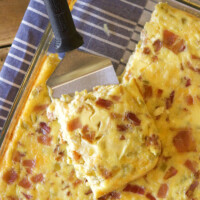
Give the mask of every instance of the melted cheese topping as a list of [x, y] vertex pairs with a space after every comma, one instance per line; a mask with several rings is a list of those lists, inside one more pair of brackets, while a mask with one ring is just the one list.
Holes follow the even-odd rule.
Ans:
[[[125, 72], [121, 78], [123, 84], [132, 86], [132, 78], [136, 79], [139, 89], [143, 95], [147, 107], [157, 126], [162, 145], [162, 154], [156, 167], [144, 176], [126, 185], [119, 189], [99, 198], [100, 200], [113, 199], [149, 200], [164, 199], [170, 200], [174, 199], [179, 200], [198, 200], [200, 196], [200, 162], [199, 158], [200, 152], [199, 121], [198, 117], [200, 108], [199, 80], [200, 66], [199, 68], [200, 56], [199, 44], [200, 38], [200, 19], [183, 12], [175, 9], [165, 4], [157, 5], [150, 22], [146, 24], [142, 37], [142, 41], [138, 45], [135, 54], [131, 57]], [[47, 107], [51, 102], [45, 82], [59, 61], [57, 55], [50, 55], [46, 60], [42, 68], [42, 70], [35, 84], [24, 109], [19, 119], [19, 121], [0, 167], [0, 200], [36, 199], [47, 199], [52, 200], [73, 199], [95, 199], [87, 182], [84, 178], [82, 179], [76, 177], [75, 170], [73, 166], [67, 163], [69, 159], [67, 148], [68, 144], [62, 141], [59, 122], [49, 119], [54, 116], [46, 116], [46, 111]]]
[[83, 177], [87, 179], [95, 197], [99, 197], [127, 184], [129, 182], [144, 175], [156, 166], [160, 152], [160, 145], [155, 126], [146, 108], [142, 98], [133, 80], [132, 83], [127, 85], [100, 86], [95, 88], [93, 92], [88, 93], [85, 91], [77, 93], [71, 101], [67, 102], [69, 98], [65, 101], [54, 100], [53, 106], [55, 116], [58, 117], [61, 127], [63, 140], [68, 141], [68, 155], [74, 166], [78, 177]]

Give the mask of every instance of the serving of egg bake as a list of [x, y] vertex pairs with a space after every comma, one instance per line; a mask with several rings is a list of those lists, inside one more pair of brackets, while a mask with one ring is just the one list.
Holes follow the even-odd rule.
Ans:
[[155, 8], [150, 21], [145, 26], [141, 34], [141, 40], [138, 44], [135, 51], [131, 56], [124, 72], [119, 78], [121, 84], [117, 85], [95, 87], [92, 92], [76, 92], [74, 96], [63, 95], [60, 99], [52, 99], [45, 83], [48, 78], [60, 61], [57, 54], [50, 54], [44, 62], [40, 73], [33, 87], [19, 120], [5, 154], [0, 163], [0, 200], [12, 200], [29, 199], [54, 200], [71, 199], [90, 200], [94, 199], [103, 200], [123, 199], [128, 200], [154, 200], [158, 199], [175, 200], [200, 200], [200, 123], [199, 119], [200, 107], [200, 51], [199, 47], [200, 35], [200, 19], [185, 12], [176, 9], [165, 3], [159, 3]]

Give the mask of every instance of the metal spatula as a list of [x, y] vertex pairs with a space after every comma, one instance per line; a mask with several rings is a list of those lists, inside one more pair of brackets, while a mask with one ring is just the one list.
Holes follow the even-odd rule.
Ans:
[[90, 90], [95, 86], [102, 85], [118, 84], [119, 83], [114, 69], [111, 62], [108, 58], [102, 57], [77, 50], [83, 43], [83, 39], [76, 30], [67, 1], [68, 0], [44, 0], [55, 37], [56, 43], [56, 50], [59, 52], [67, 52], [64, 58], [51, 76], [47, 81], [47, 85], [51, 87], [53, 91], [53, 98], [59, 98], [63, 94], [72, 94], [76, 91], [80, 91], [85, 89]]

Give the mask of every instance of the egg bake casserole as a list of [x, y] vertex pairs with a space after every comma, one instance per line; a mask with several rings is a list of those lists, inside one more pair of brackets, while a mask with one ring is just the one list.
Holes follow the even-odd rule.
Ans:
[[200, 51], [199, 47], [200, 37], [200, 22], [199, 18], [171, 7], [164, 3], [159, 3], [156, 7], [149, 22], [145, 26], [135, 52], [131, 57], [124, 72], [119, 78], [121, 84], [113, 86], [98, 86], [91, 92], [84, 91], [75, 93], [74, 97], [65, 95], [60, 99], [51, 99], [45, 82], [59, 62], [58, 56], [54, 53], [46, 58], [19, 119], [11, 140], [3, 157], [0, 162], [0, 200], [36, 199], [47, 200], [78, 199], [82, 200], [87, 199], [111, 200], [115, 199], [136, 200], [200, 200], [200, 122], [199, 118], [200, 108]]

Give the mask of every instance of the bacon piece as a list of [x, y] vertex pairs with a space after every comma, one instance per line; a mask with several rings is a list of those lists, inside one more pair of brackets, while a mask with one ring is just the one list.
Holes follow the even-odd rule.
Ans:
[[85, 191], [85, 195], [88, 195], [92, 193], [92, 190], [90, 188], [86, 193]]
[[75, 187], [82, 183], [83, 182], [79, 179], [77, 179], [73, 184], [74, 188]]
[[51, 137], [44, 135], [40, 135], [42, 136], [38, 136], [37, 139], [40, 144], [46, 145], [50, 146], [51, 144], [52, 137]]
[[[19, 198], [17, 197], [9, 196], [8, 195], [6, 200], [19, 200]], [[0, 200], [1, 200], [1, 199], [0, 198]]]
[[82, 136], [83, 139], [88, 141], [89, 143], [93, 143], [93, 142], [95, 138], [95, 132], [93, 131], [89, 133]]
[[64, 151], [60, 151], [58, 154], [62, 157], [64, 156]]
[[112, 177], [112, 173], [105, 168], [101, 166], [100, 165], [99, 169], [101, 173], [102, 176], [106, 179], [108, 179]]
[[200, 183], [196, 180], [194, 180], [192, 184], [190, 186], [186, 192], [186, 196], [190, 198], [191, 198], [195, 189], [198, 185]]
[[87, 183], [89, 181], [86, 179], [84, 179], [84, 182]]
[[190, 62], [189, 61], [186, 63], [188, 68], [191, 70], [200, 74], [200, 69], [198, 68], [194, 68]]
[[185, 45], [185, 41], [182, 39], [178, 37], [179, 36], [175, 34], [170, 31], [166, 30], [164, 30], [163, 33], [163, 45], [167, 48], [172, 51], [176, 54], [177, 54], [185, 50], [186, 46]]
[[162, 89], [158, 89], [157, 92], [157, 96], [159, 99], [162, 95], [163, 91]]
[[184, 40], [179, 38], [178, 42], [177, 40], [176, 43], [172, 46], [171, 50], [176, 54], [177, 54], [185, 50], [186, 47], [185, 42]]
[[191, 55], [191, 58], [194, 59], [200, 60], [200, 57], [199, 57], [195, 55]]
[[144, 195], [145, 191], [146, 190], [142, 187], [141, 186], [128, 184], [123, 190], [123, 191], [128, 192], [136, 193], [142, 195]]
[[67, 122], [67, 130], [69, 131], [73, 131], [77, 129], [82, 128], [82, 125], [79, 118], [74, 118], [76, 119], [73, 119]]
[[159, 198], [165, 198], [167, 194], [168, 190], [168, 185], [166, 184], [161, 184], [161, 185], [158, 191], [157, 196]]
[[119, 101], [121, 97], [116, 95], [111, 95], [112, 100], [119, 102], [117, 101]]
[[36, 161], [34, 160], [23, 160], [23, 163], [22, 163], [24, 167], [34, 168], [36, 164]]
[[184, 77], [184, 78], [186, 82], [185, 81], [185, 86], [188, 87], [191, 85], [191, 79], [190, 78]]
[[92, 143], [94, 141], [95, 137], [95, 132], [94, 131], [90, 131], [88, 125], [86, 125], [82, 128], [81, 132], [82, 130], [82, 138], [86, 140], [90, 143]]
[[125, 140], [126, 139], [124, 135], [121, 135], [120, 138], [120, 140]]
[[23, 196], [28, 200], [33, 198], [33, 196], [26, 194], [22, 192]]
[[127, 130], [128, 128], [126, 125], [122, 124], [118, 125], [117, 126], [117, 130], [121, 132], [123, 132]]
[[126, 118], [132, 123], [136, 126], [139, 126], [141, 122], [141, 121], [134, 113], [130, 112], [126, 113]]
[[121, 198], [121, 194], [117, 192], [113, 191], [114, 192], [111, 192], [97, 199], [99, 200], [103, 200], [112, 199], [110, 200], [120, 199]]
[[152, 61], [154, 62], [158, 61], [158, 56], [152, 56]]
[[159, 120], [161, 117], [161, 115], [157, 115], [159, 116], [155, 116], [155, 120]]
[[112, 198], [110, 199], [120, 199], [121, 196], [119, 192], [114, 191], [110, 193], [109, 192], [109, 196]]
[[166, 161], [167, 161], [173, 157], [169, 156], [162, 156], [163, 160]]
[[15, 169], [11, 169], [7, 171], [3, 174], [3, 179], [7, 184], [11, 184], [15, 182], [17, 180], [18, 176], [18, 174], [13, 170]]
[[166, 109], [172, 108], [171, 107], [174, 99], [175, 91], [173, 91], [169, 94], [171, 95], [166, 99]]
[[147, 193], [146, 196], [149, 200], [156, 200], [156, 199], [151, 193]]
[[106, 109], [108, 109], [112, 106], [113, 102], [109, 100], [105, 100], [105, 99], [100, 98], [96, 101], [96, 105], [102, 107]]
[[98, 200], [107, 200], [109, 198], [109, 194], [106, 194], [106, 195], [99, 197]]
[[186, 98], [186, 102], [188, 106], [193, 105], [193, 97], [191, 95], [187, 95]]
[[29, 174], [32, 174], [32, 169], [30, 168], [26, 168], [26, 172]]
[[31, 177], [31, 181], [34, 183], [38, 183], [43, 181], [44, 178], [42, 173], [38, 174], [34, 176]]
[[81, 156], [78, 152], [74, 151], [73, 152], [73, 157], [77, 162], [81, 157]]
[[33, 111], [37, 112], [44, 111], [48, 106], [48, 104], [45, 104], [41, 105], [36, 105], [33, 109]]
[[155, 116], [155, 120], [159, 120], [161, 117], [161, 115], [157, 115], [159, 116]]
[[71, 192], [69, 190], [67, 193], [67, 196], [71, 196]]
[[149, 47], [144, 47], [143, 52], [143, 53], [148, 55], [149, 53], [150, 55], [151, 51]]
[[200, 69], [192, 67], [189, 67], [190, 70], [191, 68], [191, 70], [200, 74]]
[[13, 160], [15, 162], [20, 162], [22, 157], [23, 157], [26, 155], [18, 151], [16, 151], [17, 152], [14, 152], [12, 161]]
[[144, 99], [146, 99], [152, 97], [153, 92], [152, 91], [152, 87], [148, 85], [144, 85], [143, 88], [144, 86], [144, 94], [143, 92]]
[[185, 166], [195, 174], [197, 171], [197, 167], [198, 163], [196, 161], [186, 160], [184, 164]]
[[172, 48], [171, 47], [175, 42], [177, 39], [179, 37], [170, 31], [166, 30], [164, 30], [163, 33], [163, 43], [165, 47], [170, 48], [168, 47]]
[[57, 162], [58, 161], [61, 161], [63, 156], [59, 156], [55, 158]]
[[177, 134], [173, 139], [173, 143], [176, 148], [178, 152], [182, 153], [183, 152], [194, 152], [196, 151], [196, 147], [194, 139], [192, 135], [192, 133], [190, 129], [182, 130], [177, 133]]
[[188, 112], [189, 110], [187, 108], [183, 108], [183, 111]]
[[180, 68], [183, 72], [184, 71], [184, 67], [182, 63], [181, 62]]
[[40, 122], [39, 126], [40, 124], [40, 129], [43, 134], [45, 135], [50, 133], [51, 129], [48, 125], [47, 127], [47, 124], [44, 122]]
[[93, 143], [93, 142], [95, 138], [95, 132], [93, 131], [88, 131], [87, 133], [83, 133], [82, 137], [83, 139], [88, 141], [89, 143]]
[[23, 188], [27, 189], [31, 187], [31, 184], [27, 178], [26, 177], [24, 178], [19, 182], [19, 186], [23, 187]]
[[81, 129], [83, 130], [81, 130], [83, 134], [85, 134], [89, 132], [89, 128], [88, 125], [86, 125]]
[[165, 181], [166, 180], [176, 175], [178, 171], [172, 166], [172, 168], [171, 166], [165, 174], [164, 177]]
[[157, 135], [154, 134], [150, 136], [146, 136], [145, 138], [145, 142], [146, 146], [155, 145], [155, 146], [159, 145], [158, 139], [159, 139]]
[[196, 171], [194, 175], [196, 179], [199, 179], [200, 177], [200, 170], [197, 171], [197, 173]]
[[158, 38], [155, 42], [154, 40], [153, 47], [155, 52], [158, 52], [162, 47], [162, 43]]

